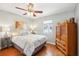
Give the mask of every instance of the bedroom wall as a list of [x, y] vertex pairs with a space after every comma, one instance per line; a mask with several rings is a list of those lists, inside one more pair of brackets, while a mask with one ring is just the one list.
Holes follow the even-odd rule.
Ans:
[[19, 15], [11, 13], [6, 11], [0, 10], [0, 26], [5, 25], [11, 25], [17, 20], [22, 20], [26, 23], [27, 27], [29, 27], [32, 21], [30, 20], [33, 20], [29, 18], [25, 18]]
[[51, 15], [45, 17], [39, 18], [34, 20], [33, 24], [34, 26], [34, 24], [38, 26], [35, 28], [36, 33], [39, 34], [43, 34], [43, 21], [50, 20], [54, 21], [53, 22], [52, 24], [53, 26], [52, 25], [53, 30], [52, 28], [52, 34], [48, 34], [47, 38], [48, 36], [48, 42], [55, 43], [55, 39], [56, 31], [56, 26], [58, 22], [62, 22], [69, 18], [74, 17], [75, 11], [74, 13], [74, 9], [73, 11], [65, 12], [59, 14]]

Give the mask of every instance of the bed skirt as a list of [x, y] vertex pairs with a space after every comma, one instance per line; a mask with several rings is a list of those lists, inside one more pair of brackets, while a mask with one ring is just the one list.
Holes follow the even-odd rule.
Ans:
[[[33, 53], [32, 54], [33, 57], [41, 48], [42, 50], [42, 47], [44, 47], [46, 43], [45, 41], [44, 43], [39, 46], [36, 48], [35, 49]], [[20, 51], [23, 55], [24, 56], [25, 56], [27, 55], [23, 53], [23, 50], [25, 49], [23, 49], [17, 45], [18, 44], [13, 43], [13, 47], [14, 47]]]

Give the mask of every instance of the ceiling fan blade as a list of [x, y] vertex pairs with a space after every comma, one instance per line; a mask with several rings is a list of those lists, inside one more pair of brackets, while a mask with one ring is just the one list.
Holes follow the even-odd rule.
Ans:
[[33, 11], [36, 13], [43, 13], [43, 11]]
[[18, 7], [14, 7], [21, 10], [27, 11], [28, 10]]
[[26, 13], [22, 14], [24, 15], [28, 14]]

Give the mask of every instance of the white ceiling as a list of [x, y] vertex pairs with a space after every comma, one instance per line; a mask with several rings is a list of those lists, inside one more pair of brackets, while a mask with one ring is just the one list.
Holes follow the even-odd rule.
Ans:
[[44, 12], [41, 14], [37, 14], [37, 17], [35, 17], [28, 15], [24, 15], [26, 16], [22, 15], [26, 12], [25, 11], [16, 9], [15, 7], [18, 6], [19, 7], [26, 8], [27, 3], [0, 3], [0, 10], [3, 10], [13, 13], [26, 17], [32, 18], [36, 18], [34, 19], [41, 17], [53, 14], [55, 14], [63, 12], [71, 11], [75, 9], [76, 5], [75, 3], [34, 3], [34, 9], [37, 10], [42, 10]]

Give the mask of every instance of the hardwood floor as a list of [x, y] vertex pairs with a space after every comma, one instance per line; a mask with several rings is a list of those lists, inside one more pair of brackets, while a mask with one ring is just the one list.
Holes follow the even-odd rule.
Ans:
[[23, 53], [19, 53], [21, 52], [16, 49], [17, 48], [12, 47], [8, 47], [10, 48], [6, 48], [0, 51], [0, 56], [19, 56]]
[[[36, 56], [64, 56], [64, 54], [59, 51], [55, 46], [55, 45], [47, 43], [46, 46], [45, 46], [39, 51], [34, 55]], [[8, 47], [10, 48], [6, 48], [0, 51], [0, 56], [23, 56], [23, 55], [20, 51], [13, 47]]]

